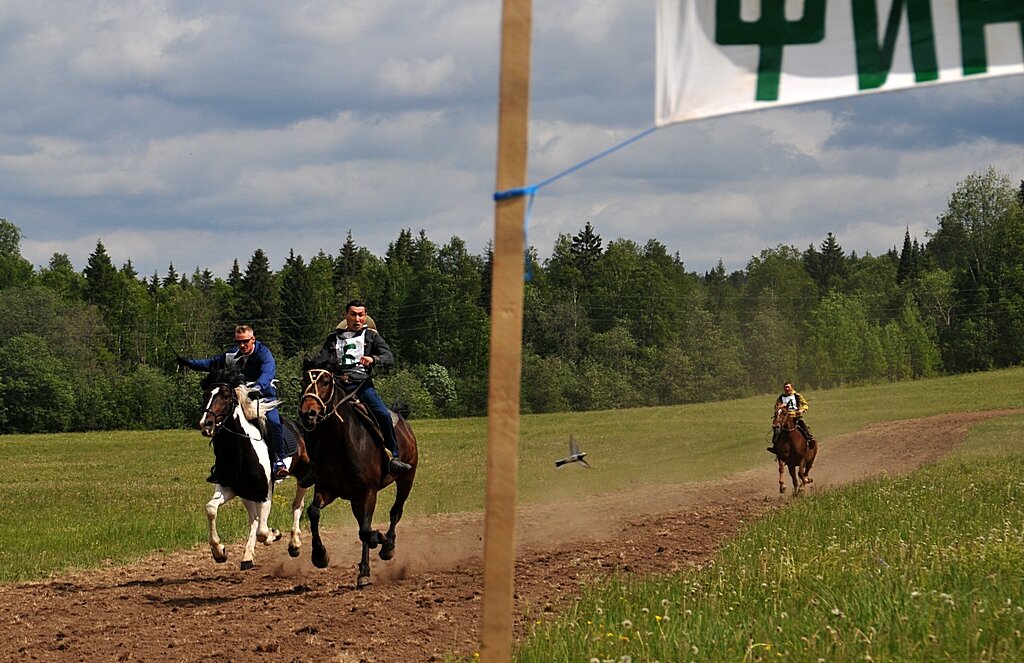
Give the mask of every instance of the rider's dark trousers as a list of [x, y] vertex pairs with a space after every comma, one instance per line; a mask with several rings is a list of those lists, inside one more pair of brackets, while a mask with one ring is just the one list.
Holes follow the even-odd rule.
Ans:
[[[384, 442], [394, 458], [399, 459], [400, 455], [395, 431], [390, 412], [372, 385], [368, 385], [360, 389], [358, 398], [364, 402], [373, 414], [384, 436]], [[351, 391], [359, 387], [354, 386], [345, 390]]]

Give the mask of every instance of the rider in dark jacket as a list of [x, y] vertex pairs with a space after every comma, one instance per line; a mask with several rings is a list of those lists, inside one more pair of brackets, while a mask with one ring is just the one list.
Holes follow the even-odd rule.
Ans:
[[402, 461], [390, 412], [375, 389], [372, 380], [372, 372], [375, 367], [387, 367], [394, 364], [394, 356], [386, 342], [380, 334], [367, 326], [366, 306], [361, 300], [352, 300], [345, 307], [345, 327], [337, 329], [328, 336], [323, 346], [340, 363], [342, 375], [349, 379], [341, 384], [348, 394], [358, 389], [358, 397], [369, 407], [384, 436], [384, 442], [392, 457], [388, 466], [388, 473], [398, 476], [412, 469], [411, 465]]
[[[247, 325], [240, 325], [235, 328], [234, 336], [237, 348], [228, 350], [223, 353], [204, 359], [196, 359], [178, 358], [179, 365], [195, 370], [212, 371], [220, 369], [232, 364], [238, 367], [248, 382], [254, 383], [259, 389], [259, 394], [253, 393], [251, 397], [276, 398], [278, 393], [272, 382], [276, 374], [276, 362], [269, 348], [255, 338], [253, 328]], [[267, 426], [270, 439], [270, 448], [274, 458], [271, 476], [275, 479], [284, 479], [289, 473], [284, 464], [285, 448], [284, 435], [279, 412], [274, 408], [266, 411]], [[207, 480], [212, 483], [219, 483], [215, 464], [211, 469], [211, 475]]]
[[[785, 406], [794, 418], [796, 426], [799, 428], [806, 438], [808, 448], [814, 448], [816, 441], [808, 427], [802, 416], [809, 406], [805, 398], [799, 393], [794, 390], [793, 386], [790, 382], [786, 382], [783, 386], [783, 393], [778, 396], [775, 407]], [[773, 446], [766, 448], [769, 452], [776, 453], [773, 437]]]

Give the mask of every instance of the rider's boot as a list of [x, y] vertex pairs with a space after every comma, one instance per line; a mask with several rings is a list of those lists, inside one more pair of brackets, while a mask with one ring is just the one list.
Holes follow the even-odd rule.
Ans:
[[395, 476], [401, 475], [411, 470], [413, 468], [410, 464], [400, 460], [399, 454], [396, 450], [390, 453], [391, 457], [388, 463], [388, 473]]
[[816, 446], [816, 441], [814, 437], [806, 423], [801, 420], [801, 431], [804, 435], [806, 439], [807, 444], [807, 448], [812, 449]]
[[289, 472], [283, 461], [279, 460], [275, 460], [272, 465], [271, 476], [274, 480], [281, 480], [289, 476]]

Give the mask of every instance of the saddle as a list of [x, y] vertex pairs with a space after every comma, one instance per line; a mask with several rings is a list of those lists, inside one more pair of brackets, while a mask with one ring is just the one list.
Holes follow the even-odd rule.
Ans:
[[[392, 457], [392, 452], [384, 445], [384, 436], [376, 419], [366, 404], [356, 398], [352, 401], [353, 410], [357, 413], [359, 418], [373, 437], [375, 442], [386, 452], [389, 461]], [[389, 410], [393, 425], [397, 424], [397, 418], [395, 413]]]
[[[282, 425], [284, 454], [287, 457], [294, 455], [298, 450], [298, 440], [293, 432], [286, 426]], [[269, 445], [270, 434], [269, 433], [265, 412], [262, 409], [258, 417], [250, 422], [257, 427], [263, 440], [267, 440]]]

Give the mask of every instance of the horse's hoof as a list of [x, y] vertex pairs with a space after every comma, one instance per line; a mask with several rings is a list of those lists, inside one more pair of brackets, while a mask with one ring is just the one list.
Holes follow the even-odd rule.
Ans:
[[781, 494], [785, 494], [786, 490], [787, 489], [783, 486], [780, 486], [779, 493]]
[[246, 560], [241, 563], [240, 569], [244, 571], [254, 569], [254, 563], [250, 560]]
[[318, 568], [323, 569], [328, 567], [329, 563], [329, 555], [325, 553], [321, 555], [316, 555], [315, 553], [312, 557], [312, 561], [314, 565]]
[[296, 546], [289, 545], [288, 550], [290, 556], [294, 558], [300, 556], [300, 548]]
[[379, 552], [380, 559], [385, 560], [389, 560], [394, 557], [395, 549], [394, 545], [389, 546], [384, 544]]
[[280, 530], [272, 529], [271, 531], [271, 535], [268, 539], [267, 544], [278, 541], [282, 538], [282, 534]]
[[357, 580], [357, 589], [362, 589], [372, 584], [372, 582], [369, 576], [359, 576]]

